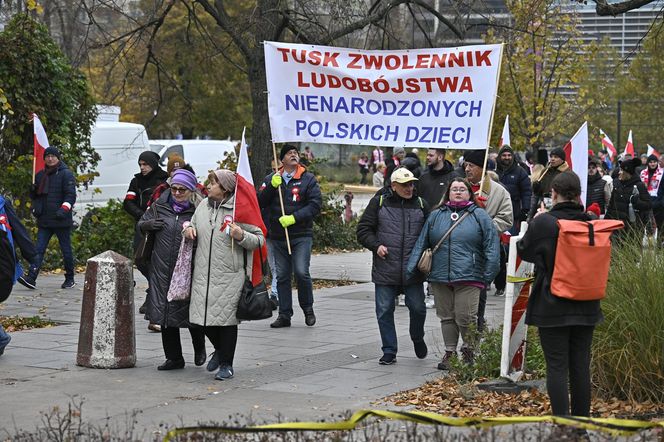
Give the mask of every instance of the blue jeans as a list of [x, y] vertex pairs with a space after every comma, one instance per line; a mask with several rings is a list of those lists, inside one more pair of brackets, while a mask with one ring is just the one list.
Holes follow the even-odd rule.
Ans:
[[37, 235], [37, 257], [30, 269], [36, 274], [41, 266], [47, 248], [51, 237], [55, 234], [59, 243], [64, 262], [65, 274], [65, 279], [73, 279], [74, 275], [74, 258], [71, 243], [71, 228], [47, 228], [39, 227]]
[[291, 318], [293, 314], [292, 301], [292, 293], [291, 276], [294, 272], [297, 284], [299, 305], [305, 313], [313, 310], [313, 287], [311, 277], [309, 271], [312, 246], [313, 241], [312, 237], [300, 237], [290, 239], [292, 255], [288, 254], [286, 241], [276, 240], [272, 240], [274, 256], [277, 269], [277, 287], [279, 302], [279, 315], [284, 317]]
[[266, 238], [266, 242], [268, 253], [268, 263], [272, 277], [272, 279], [269, 296], [278, 299], [277, 282], [277, 269], [273, 247], [274, 249], [274, 241]]
[[8, 345], [11, 340], [11, 336], [7, 333], [6, 332], [2, 326], [1, 324], [0, 327], [0, 356], [4, 351], [5, 347]]
[[409, 332], [412, 341], [416, 342], [424, 340], [424, 325], [426, 317], [426, 308], [424, 300], [424, 296], [423, 283], [402, 286], [375, 284], [375, 295], [376, 313], [382, 344], [382, 350], [384, 354], [392, 354], [396, 355], [398, 350], [396, 329], [394, 321], [395, 301], [396, 297], [403, 291], [405, 294], [405, 302], [410, 314]]

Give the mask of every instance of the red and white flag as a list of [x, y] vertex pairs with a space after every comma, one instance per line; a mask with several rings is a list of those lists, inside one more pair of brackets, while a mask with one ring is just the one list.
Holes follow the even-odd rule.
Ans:
[[510, 140], [509, 125], [509, 115], [507, 115], [505, 119], [505, 121], [501, 137], [499, 140], [498, 145], [498, 149], [502, 148], [502, 146], [507, 145], [511, 146]]
[[658, 158], [660, 158], [660, 153], [654, 148], [649, 144], [647, 144], [647, 156], [654, 155]]
[[48, 139], [44, 128], [37, 114], [32, 113], [34, 129], [33, 131], [34, 135], [33, 158], [33, 179], [37, 172], [45, 168], [44, 158], [43, 158], [45, 149], [49, 147]]
[[605, 132], [601, 129], [599, 129], [601, 140], [601, 142], [603, 146], [607, 150], [610, 160], [614, 161], [613, 160], [615, 156], [616, 158], [618, 153], [613, 143]]
[[587, 122], [584, 123], [575, 134], [568, 143], [564, 146], [567, 162], [571, 169], [579, 176], [581, 187], [581, 204], [585, 207], [586, 199], [588, 172], [588, 135]]
[[[263, 221], [251, 172], [250, 167], [245, 139], [245, 128], [242, 134], [242, 138], [238, 160], [233, 220], [237, 222], [255, 225], [260, 228], [264, 236], [267, 237], [267, 230]], [[260, 254], [258, 249], [253, 252], [252, 282], [255, 286], [261, 281], [263, 264], [267, 258], [267, 248], [265, 242], [260, 249]]]
[[632, 139], [632, 130], [630, 130], [628, 135], [628, 139], [625, 148], [623, 155], [623, 157], [628, 154], [630, 154], [634, 159], [635, 155], [634, 147]]

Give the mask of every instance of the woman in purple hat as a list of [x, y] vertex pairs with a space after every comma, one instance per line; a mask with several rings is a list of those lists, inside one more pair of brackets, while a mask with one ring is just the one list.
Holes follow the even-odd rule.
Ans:
[[191, 334], [194, 350], [194, 362], [196, 366], [203, 365], [206, 359], [204, 331], [199, 327], [189, 324], [189, 300], [180, 300], [168, 301], [167, 297], [178, 255], [182, 237], [181, 232], [192, 218], [200, 198], [196, 193], [197, 180], [194, 174], [184, 169], [177, 169], [171, 179], [170, 188], [164, 191], [157, 200], [145, 213], [137, 225], [142, 232], [154, 232], [155, 238], [149, 271], [149, 285], [146, 309], [146, 316], [151, 322], [160, 326], [163, 346], [166, 360], [162, 365], [158, 366], [157, 370], [170, 370], [184, 368], [185, 362], [182, 352], [179, 328], [188, 328]]

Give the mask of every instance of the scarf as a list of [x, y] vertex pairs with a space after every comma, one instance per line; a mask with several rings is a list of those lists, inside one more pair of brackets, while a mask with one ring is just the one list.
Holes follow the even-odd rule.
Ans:
[[445, 203], [445, 205], [456, 211], [457, 210], [469, 207], [470, 205], [474, 204], [473, 202], [468, 200], [469, 201], [449, 201]]
[[175, 213], [181, 213], [186, 210], [191, 206], [191, 202], [187, 200], [183, 201], [184, 202], [179, 202], [171, 195], [169, 199], [170, 199], [171, 206]]
[[44, 195], [48, 194], [49, 188], [49, 177], [57, 172], [59, 165], [59, 163], [54, 166], [50, 167], [45, 165], [44, 172], [42, 176], [38, 186], [37, 193], [39, 195]]

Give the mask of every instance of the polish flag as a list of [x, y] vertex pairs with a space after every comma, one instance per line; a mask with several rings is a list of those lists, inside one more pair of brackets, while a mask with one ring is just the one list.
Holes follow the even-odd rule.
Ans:
[[[233, 220], [237, 222], [255, 225], [260, 228], [264, 236], [267, 236], [267, 230], [264, 224], [258, 202], [250, 167], [245, 139], [246, 127], [243, 131], [238, 161]], [[258, 249], [253, 252], [253, 263], [251, 280], [254, 286], [261, 282], [262, 276], [262, 266], [267, 258], [267, 248], [264, 243], [259, 252]], [[261, 253], [262, 257], [263, 262], [261, 262]]]
[[505, 121], [502, 134], [500, 139], [499, 140], [498, 145], [498, 149], [502, 148], [502, 146], [507, 145], [511, 146], [510, 140], [509, 127], [509, 115], [507, 115], [505, 119]]
[[647, 145], [647, 156], [654, 155], [658, 158], [660, 158], [660, 153], [650, 145], [648, 143]]
[[605, 147], [608, 152], [608, 153], [610, 160], [614, 160], [612, 159], [617, 156], [618, 153], [613, 143], [605, 132], [601, 129], [599, 129], [601, 140], [602, 145]]
[[34, 135], [33, 158], [33, 181], [36, 173], [45, 168], [44, 158], [43, 158], [45, 149], [49, 147], [48, 139], [44, 128], [37, 114], [32, 113], [34, 129], [33, 131]]
[[579, 176], [581, 187], [580, 203], [585, 206], [586, 200], [588, 173], [588, 148], [589, 144], [588, 139], [587, 121], [582, 126], [564, 147], [568, 165]]
[[631, 154], [632, 158], [636, 157], [635, 156], [635, 153], [632, 138], [632, 130], [630, 130], [628, 135], [628, 139], [625, 148], [623, 155], [623, 157], [627, 154]]

